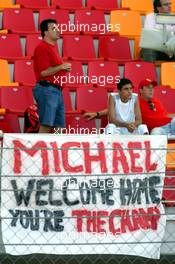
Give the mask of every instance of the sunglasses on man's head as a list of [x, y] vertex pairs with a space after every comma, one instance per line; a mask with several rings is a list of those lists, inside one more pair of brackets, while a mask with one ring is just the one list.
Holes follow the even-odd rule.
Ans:
[[171, 6], [173, 4], [171, 3], [163, 3], [162, 6]]
[[148, 102], [150, 109], [151, 110], [155, 110], [154, 104], [150, 99]]

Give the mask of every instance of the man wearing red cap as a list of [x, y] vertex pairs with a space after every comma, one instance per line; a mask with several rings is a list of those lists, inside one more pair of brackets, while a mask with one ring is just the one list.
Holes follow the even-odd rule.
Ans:
[[154, 86], [158, 85], [157, 84], [156, 81], [153, 81], [149, 79], [142, 80], [139, 86], [140, 95], [139, 99], [140, 107], [142, 115], [142, 120], [147, 126], [149, 130], [152, 135], [166, 135], [171, 134], [175, 135], [175, 118], [172, 118], [172, 115], [168, 114], [166, 110], [159, 100], [158, 100], [153, 97], [154, 91]]

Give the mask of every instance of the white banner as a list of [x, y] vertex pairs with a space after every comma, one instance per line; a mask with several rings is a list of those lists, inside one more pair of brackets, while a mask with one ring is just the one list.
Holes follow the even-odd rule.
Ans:
[[34, 253], [65, 254], [115, 254], [136, 255], [156, 259], [160, 257], [160, 247], [165, 231], [166, 219], [163, 206], [161, 202], [163, 184], [164, 183], [167, 139], [163, 136], [111, 136], [99, 135], [77, 136], [49, 135], [5, 134], [3, 146], [1, 192], [1, 209], [3, 241], [7, 253], [18, 255]]

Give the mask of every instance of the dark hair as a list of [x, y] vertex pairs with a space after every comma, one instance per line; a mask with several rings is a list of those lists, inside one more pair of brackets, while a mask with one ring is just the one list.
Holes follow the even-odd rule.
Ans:
[[131, 84], [133, 86], [132, 82], [130, 82], [132, 81], [126, 78], [122, 78], [121, 80], [120, 78], [120, 81], [117, 85], [117, 89], [121, 91], [121, 90], [124, 85]]
[[159, 12], [157, 7], [161, 7], [161, 1], [159, 0], [154, 0], [153, 7], [154, 5], [154, 11], [155, 13], [159, 13]]
[[42, 37], [43, 39], [45, 35], [45, 33], [43, 32], [48, 31], [48, 25], [52, 23], [58, 24], [56, 23], [58, 22], [54, 19], [47, 19], [43, 20], [40, 24], [40, 28]]

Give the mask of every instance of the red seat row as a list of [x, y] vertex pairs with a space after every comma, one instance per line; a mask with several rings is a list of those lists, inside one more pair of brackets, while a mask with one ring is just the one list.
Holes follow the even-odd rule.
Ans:
[[[108, 89], [108, 91], [112, 91], [116, 89], [116, 86], [119, 81], [120, 77], [120, 73], [119, 68], [117, 63], [113, 61], [91, 61], [88, 63], [87, 74], [85, 77], [82, 66], [82, 62], [76, 61], [70, 61], [72, 68], [71, 72], [62, 77], [62, 84], [65, 86], [74, 88], [74, 89], [85, 84], [90, 84], [96, 87], [104, 87]], [[157, 76], [155, 67], [153, 63], [145, 62], [129, 62], [125, 63], [124, 70], [124, 77], [131, 79], [133, 83], [135, 92], [138, 92], [138, 86], [141, 80], [148, 78], [152, 79], [157, 81]], [[14, 66], [14, 81], [20, 83], [20, 85], [35, 85], [35, 77], [33, 69], [33, 60], [16, 60]]]
[[[118, 8], [118, 2], [115, 0], [87, 0], [86, 6], [89, 8], [103, 10], [109, 11], [107, 10], [113, 10]], [[82, 0], [51, 0], [51, 7], [59, 8], [63, 9], [74, 10], [81, 9], [83, 8], [83, 4]], [[34, 10], [42, 9], [47, 8], [49, 7], [48, 2], [47, 0], [16, 0], [16, 4], [20, 4], [21, 7], [30, 8], [31, 8]]]
[[[108, 94], [106, 89], [102, 88], [96, 88], [84, 85], [83, 85], [76, 91], [75, 102], [75, 106], [72, 105], [70, 91], [67, 87], [63, 89], [63, 94], [65, 105], [65, 109], [67, 113], [78, 112], [80, 113], [85, 112], [95, 112], [100, 111], [107, 108], [108, 98]], [[32, 91], [33, 87], [23, 86], [17, 87], [0, 87], [0, 107], [10, 110], [10, 112], [16, 113], [23, 116], [24, 112], [29, 105], [33, 104], [33, 100]], [[173, 103], [173, 99], [175, 95], [175, 90], [167, 87], [155, 86], [155, 92], [156, 96], [162, 103], [166, 108], [169, 113], [175, 112], [175, 107]]]
[[[67, 32], [76, 33], [80, 34], [81, 33], [89, 34], [94, 35], [103, 35], [112, 29], [107, 25], [106, 25], [104, 12], [99, 10], [76, 10], [74, 20], [74, 27], [71, 27], [71, 22], [68, 10], [56, 9], [44, 9], [39, 11], [39, 16], [37, 28], [38, 28], [42, 20], [50, 18], [56, 20], [58, 24], [58, 28], [60, 29], [60, 33], [63, 34]], [[31, 9], [11, 8], [7, 8], [3, 10], [2, 19], [2, 25], [4, 29], [8, 29], [12, 33], [17, 33], [23, 35], [31, 33], [37, 33], [37, 30], [35, 26], [34, 18], [34, 14]], [[119, 29], [119, 25], [114, 28], [117, 34], [120, 28]]]
[[[97, 57], [96, 54], [92, 36], [83, 36], [79, 35], [75, 36], [71, 35], [64, 35], [63, 40], [63, 45], [62, 52], [63, 58], [71, 60], [78, 60], [86, 62], [90, 60], [105, 60], [116, 61], [121, 63], [132, 60], [130, 48], [129, 44], [129, 40], [125, 37], [113, 36], [103, 36], [99, 37], [99, 53]], [[2, 34], [0, 37], [0, 58], [10, 60], [8, 61], [13, 61], [17, 59], [23, 59], [24, 57], [22, 52], [22, 48], [19, 35], [11, 34]], [[42, 39], [40, 35], [32, 35], [30, 34], [26, 36], [25, 56], [30, 59], [33, 55], [35, 47], [40, 43]]]

